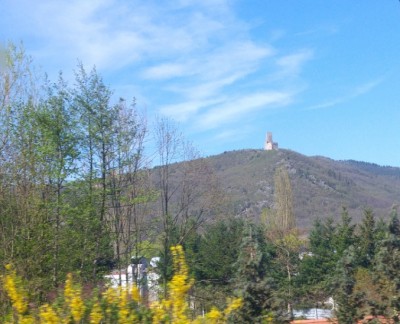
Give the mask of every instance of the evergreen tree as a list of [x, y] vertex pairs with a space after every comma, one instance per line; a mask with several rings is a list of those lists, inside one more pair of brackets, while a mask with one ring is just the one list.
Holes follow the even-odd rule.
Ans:
[[375, 234], [376, 240], [376, 250], [378, 250], [380, 248], [381, 244], [385, 238], [387, 234], [388, 230], [388, 223], [382, 218], [381, 218], [377, 221], [376, 226]]
[[193, 234], [185, 240], [184, 246], [189, 267], [195, 279], [195, 285], [193, 288], [193, 294], [197, 297], [194, 302], [196, 310], [210, 310], [210, 307], [214, 305], [220, 308], [225, 307], [227, 297], [229, 297], [234, 289], [234, 284], [233, 279], [236, 273], [236, 260], [237, 260], [243, 233], [244, 221], [233, 217], [232, 219], [220, 220], [205, 227], [203, 234]]
[[365, 268], [370, 268], [375, 255], [376, 245], [376, 230], [375, 219], [373, 213], [371, 209], [364, 209], [364, 217], [359, 227], [360, 228], [359, 237], [358, 242], [359, 240], [358, 248], [359, 246], [359, 265]]
[[335, 238], [334, 242], [337, 255], [337, 258], [340, 259], [344, 254], [345, 250], [355, 243], [356, 238], [354, 234], [355, 230], [355, 225], [351, 225], [352, 219], [348, 213], [347, 208], [343, 207], [341, 215], [341, 222], [337, 225], [335, 233]]
[[253, 226], [249, 225], [246, 233], [243, 238], [237, 263], [237, 272], [236, 285], [238, 294], [242, 299], [243, 305], [236, 314], [234, 320], [235, 323], [266, 323], [270, 322], [283, 323], [287, 323], [287, 313], [283, 312], [284, 306], [282, 301], [277, 298], [276, 293], [277, 288], [268, 272], [267, 263], [267, 257], [262, 251], [260, 245], [262, 238], [255, 231]]
[[196, 281], [212, 283], [214, 285], [226, 285], [230, 283], [235, 274], [235, 263], [238, 257], [240, 246], [242, 240], [244, 224], [242, 220], [236, 219], [226, 221], [222, 220], [217, 222], [206, 227], [206, 230], [199, 243], [199, 248], [197, 258], [197, 262], [192, 266], [195, 273]]
[[364, 314], [360, 314], [359, 311], [363, 301], [362, 294], [358, 294], [354, 289], [356, 282], [355, 277], [357, 269], [357, 253], [354, 247], [350, 246], [339, 261], [337, 266], [335, 278], [336, 286], [334, 298], [336, 303], [336, 317], [340, 323], [347, 324], [352, 324], [356, 323], [358, 319], [363, 318]]
[[399, 314], [400, 308], [400, 224], [396, 210], [393, 210], [391, 216], [386, 236], [381, 243], [375, 258], [375, 271], [380, 287], [382, 298], [380, 308], [383, 314], [390, 318], [396, 323], [400, 322]]
[[315, 221], [312, 229], [309, 235], [309, 253], [304, 254], [300, 264], [299, 273], [295, 280], [300, 294], [307, 301], [312, 300], [314, 305], [318, 302], [325, 300], [332, 294], [332, 278], [336, 267], [337, 257], [334, 246], [335, 232], [335, 227], [332, 219], [329, 218], [323, 222], [319, 218]]

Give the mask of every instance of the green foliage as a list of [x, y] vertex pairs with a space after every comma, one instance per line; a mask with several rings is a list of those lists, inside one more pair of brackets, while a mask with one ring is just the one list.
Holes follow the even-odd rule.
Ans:
[[296, 221], [293, 208], [293, 199], [291, 182], [287, 171], [285, 167], [280, 167], [275, 171], [274, 180], [274, 211], [270, 215], [269, 219], [267, 219], [268, 228], [273, 232], [281, 233], [285, 233], [286, 231], [294, 229], [296, 226]]
[[233, 219], [226, 221], [219, 221], [206, 227], [205, 232], [200, 241], [196, 258], [196, 264], [194, 264], [195, 277], [199, 281], [214, 285], [226, 285], [230, 283], [236, 271], [235, 267], [235, 263], [238, 257], [239, 247], [241, 243], [244, 223], [241, 219]]
[[363, 314], [358, 313], [361, 305], [362, 305], [362, 293], [355, 292], [354, 289], [356, 283], [355, 278], [357, 266], [357, 257], [356, 252], [353, 246], [350, 246], [346, 251], [338, 263], [337, 270], [335, 277], [336, 287], [334, 297], [337, 305], [337, 309], [335, 313], [339, 323], [352, 324], [357, 322], [357, 320], [363, 318]]
[[348, 213], [347, 208], [343, 207], [341, 215], [341, 221], [336, 227], [334, 244], [336, 251], [338, 259], [344, 255], [345, 250], [355, 243], [356, 238], [355, 235], [355, 224], [350, 224], [352, 223], [352, 219]]
[[253, 225], [248, 225], [241, 244], [237, 263], [236, 288], [239, 296], [242, 300], [242, 307], [235, 316], [234, 322], [247, 323], [272, 323], [277, 322], [282, 323], [286, 323], [288, 317], [284, 310], [284, 302], [278, 298], [276, 294], [277, 287], [269, 272], [268, 266], [269, 260], [262, 247], [265, 243], [263, 241], [263, 235], [256, 230]]
[[241, 298], [230, 299], [226, 308], [222, 310], [212, 307], [211, 311], [193, 320], [189, 316], [189, 312], [187, 300], [188, 294], [193, 282], [188, 276], [188, 271], [182, 246], [176, 246], [171, 248], [174, 266], [174, 275], [168, 285], [168, 298], [156, 301], [149, 305], [140, 293], [138, 287], [134, 284], [124, 287], [102, 289], [101, 293], [96, 289], [90, 293], [83, 290], [81, 286], [74, 281], [72, 275], [68, 273], [63, 290], [58, 291], [57, 299], [51, 303], [42, 303], [34, 305], [30, 302], [29, 297], [22, 281], [10, 264], [6, 265], [5, 275], [0, 278], [0, 285], [6, 296], [9, 307], [9, 311], [2, 317], [2, 323], [23, 323], [27, 324], [40, 323], [46, 324], [53, 323], [164, 323], [190, 324], [211, 323], [226, 323], [229, 316], [242, 306]]
[[335, 235], [335, 229], [332, 218], [324, 221], [317, 219], [309, 235], [309, 252], [304, 254], [299, 267], [299, 276], [295, 277], [296, 285], [299, 290], [299, 295], [309, 300], [310, 298], [313, 302], [313, 305], [318, 302], [325, 300], [332, 294], [332, 273], [334, 273], [336, 267], [337, 257], [334, 246]]
[[384, 315], [390, 318], [395, 322], [400, 322], [399, 314], [400, 306], [400, 223], [396, 211], [393, 210], [390, 220], [386, 236], [382, 241], [376, 255], [375, 262], [375, 268], [377, 280], [380, 286], [380, 289], [384, 294], [379, 306]]
[[[121, 243], [116, 244], [115, 236], [128, 228], [128, 237], [132, 236], [133, 228], [129, 228], [132, 204], [138, 208], [145, 205], [147, 189], [144, 185], [133, 193], [129, 190], [140, 181], [127, 173], [133, 163], [140, 164], [141, 154], [140, 142], [143, 136], [142, 126], [138, 126], [136, 115], [125, 113], [123, 104], [110, 105], [111, 92], [94, 69], [88, 75], [81, 65], [76, 76], [77, 85], [72, 88], [67, 85], [60, 74], [58, 81], [54, 84], [46, 80], [43, 84], [32, 85], [30, 60], [22, 51], [11, 45], [6, 51], [6, 64], [0, 72], [0, 131], [1, 135], [0, 164], [0, 257], [3, 262], [13, 262], [20, 273], [29, 280], [29, 290], [33, 292], [35, 301], [47, 299], [48, 294], [58, 288], [67, 272], [79, 271], [83, 281], [92, 282], [98, 280], [114, 265], [115, 244], [122, 250]], [[117, 190], [112, 190], [112, 177], [117, 169], [125, 174]], [[132, 203], [128, 208], [127, 199], [120, 199], [124, 204], [115, 205], [115, 191], [128, 195]], [[113, 227], [111, 222], [116, 214], [121, 218], [126, 217]], [[32, 89], [43, 86], [43, 91], [35, 93]]]
[[[353, 323], [358, 319], [362, 319], [365, 315], [382, 316], [395, 322], [399, 322], [398, 310], [400, 309], [400, 285], [399, 276], [400, 260], [399, 256], [400, 242], [399, 244], [400, 225], [395, 211], [393, 211], [388, 226], [381, 221], [377, 227], [371, 210], [365, 210], [363, 222], [360, 226], [359, 243], [355, 240], [344, 252], [337, 264], [336, 273], [334, 277], [335, 283], [334, 295], [337, 306], [336, 314], [340, 323]], [[342, 233], [348, 233], [352, 230], [343, 230]], [[347, 243], [349, 236], [344, 235], [340, 237], [347, 237]], [[348, 225], [341, 227], [349, 229]], [[350, 224], [347, 220], [344, 224]]]
[[359, 251], [359, 265], [365, 268], [370, 268], [374, 259], [376, 250], [377, 236], [375, 220], [372, 209], [364, 209], [364, 217], [359, 227], [359, 237], [358, 241]]

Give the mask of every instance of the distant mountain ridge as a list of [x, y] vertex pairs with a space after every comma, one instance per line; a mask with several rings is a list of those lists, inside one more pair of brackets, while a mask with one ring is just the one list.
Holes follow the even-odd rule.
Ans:
[[393, 206], [400, 204], [400, 168], [385, 166], [380, 166], [375, 164], [350, 160], [346, 161], [336, 161], [329, 158], [319, 156], [309, 157], [293, 151], [282, 149], [275, 151], [270, 151], [250, 149], [226, 152], [205, 158], [213, 167], [227, 198], [227, 204], [224, 209], [236, 215], [240, 215], [244, 217], [259, 218], [264, 208], [273, 208], [274, 186], [274, 174], [277, 167], [281, 165], [285, 166], [289, 173], [292, 185], [295, 212], [299, 227], [309, 228], [314, 219], [331, 217], [335, 219], [339, 218], [343, 206], [347, 207], [354, 220], [358, 221], [362, 216], [363, 208], [371, 207], [377, 217], [386, 217], [390, 212]]

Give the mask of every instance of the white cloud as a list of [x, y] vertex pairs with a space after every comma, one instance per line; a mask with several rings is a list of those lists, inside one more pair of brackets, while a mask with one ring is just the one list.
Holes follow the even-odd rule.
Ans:
[[195, 77], [200, 82], [214, 82], [221, 78], [230, 78], [234, 75], [246, 75], [254, 71], [262, 60], [273, 55], [275, 51], [268, 45], [261, 46], [249, 41], [237, 42], [228, 41], [222, 44], [216, 49], [210, 48], [210, 51], [198, 51], [194, 50], [190, 56], [185, 59], [178, 60], [174, 57], [169, 58], [171, 61], [152, 66], [144, 70], [142, 75], [146, 78], [153, 79], [160, 79], [186, 76], [187, 77]]
[[254, 134], [254, 129], [251, 127], [243, 127], [239, 129], [237, 128], [231, 129], [233, 128], [228, 128], [218, 132], [215, 136], [212, 137], [212, 141], [215, 143], [216, 141], [220, 143], [223, 142], [229, 142], [236, 138], [244, 137], [249, 135]]
[[381, 78], [376, 79], [361, 85], [355, 88], [354, 93], [353, 91], [352, 97], [356, 97], [367, 93], [376, 87], [384, 81], [384, 79], [383, 77], [379, 77]]
[[333, 107], [351, 100], [363, 95], [371, 91], [372, 90], [384, 81], [384, 77], [381, 77], [376, 79], [356, 87], [349, 93], [340, 97], [335, 98], [312, 106], [306, 109], [309, 110], [313, 110]]
[[165, 64], [160, 64], [156, 66], [153, 66], [144, 71], [143, 76], [144, 78], [149, 79], [168, 79], [172, 78], [179, 77], [187, 73], [184, 65], [176, 63], [163, 63]]
[[289, 104], [293, 98], [293, 93], [281, 91], [265, 91], [267, 92], [249, 94], [239, 97], [230, 99], [232, 101], [227, 101], [223, 104], [211, 109], [199, 117], [200, 118], [199, 125], [202, 129], [210, 129], [215, 128], [223, 124], [244, 118], [254, 112], [263, 109], [285, 105]]
[[282, 77], [290, 75], [291, 76], [296, 76], [300, 73], [301, 69], [305, 62], [309, 61], [313, 56], [313, 52], [309, 49], [305, 49], [307, 50], [302, 50], [298, 52], [281, 57], [277, 59], [277, 64], [280, 69], [279, 73]]
[[212, 34], [224, 27], [221, 22], [200, 12], [191, 12], [186, 14], [178, 8], [157, 3], [135, 1], [127, 2], [114, 0], [74, 1], [44, 1], [35, 2], [24, 2], [24, 9], [31, 14], [26, 18], [23, 13], [19, 13], [22, 22], [35, 27], [27, 32], [39, 39], [45, 40], [45, 46], [40, 54], [44, 56], [59, 55], [74, 60], [78, 58], [90, 65], [96, 65], [102, 69], [120, 68], [125, 65], [145, 59], [158, 58], [165, 56], [188, 53], [195, 49], [199, 49], [206, 44]]
[[211, 98], [213, 99], [197, 100], [185, 101], [180, 103], [163, 106], [160, 111], [162, 114], [167, 115], [171, 117], [180, 122], [186, 122], [192, 117], [199, 111], [208, 107], [220, 104], [226, 100], [226, 98]]

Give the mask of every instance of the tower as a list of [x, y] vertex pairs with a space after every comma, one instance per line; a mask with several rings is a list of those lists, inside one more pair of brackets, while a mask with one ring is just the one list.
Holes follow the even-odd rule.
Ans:
[[277, 150], [278, 148], [278, 144], [277, 142], [273, 142], [272, 133], [273, 132], [267, 132], [267, 133], [264, 145], [264, 149], [267, 150]]

